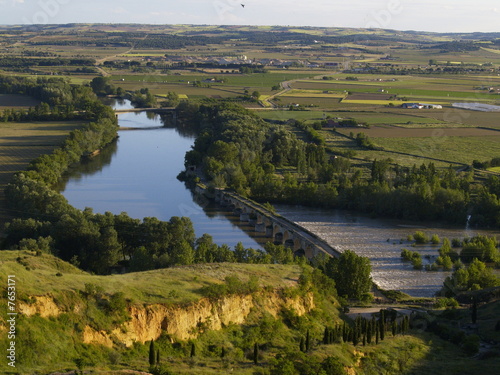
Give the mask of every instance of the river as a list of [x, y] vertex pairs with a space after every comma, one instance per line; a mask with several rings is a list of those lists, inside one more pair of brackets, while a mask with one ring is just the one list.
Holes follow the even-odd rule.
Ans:
[[[155, 217], [167, 221], [173, 216], [186, 216], [191, 219], [197, 236], [207, 233], [213, 236], [214, 242], [220, 245], [225, 244], [233, 247], [240, 241], [246, 247], [261, 248], [266, 239], [260, 234], [253, 232], [251, 227], [240, 224], [238, 216], [194, 195], [176, 176], [184, 169], [184, 156], [194, 142], [195, 134], [184, 129], [164, 128], [160, 116], [147, 112], [140, 113], [123, 113], [118, 116], [120, 127], [128, 129], [119, 131], [119, 139], [104, 150], [99, 155], [71, 170], [59, 188], [70, 204], [80, 209], [88, 207], [99, 213], [110, 212], [117, 214], [125, 211], [133, 218]], [[123, 109], [132, 108], [127, 101], [114, 104], [114, 108]]]
[[457, 238], [471, 237], [477, 234], [494, 235], [498, 236], [498, 232], [471, 229], [467, 227], [452, 227], [434, 223], [425, 224], [378, 218], [374, 218], [354, 212], [339, 210], [326, 210], [318, 208], [305, 208], [298, 206], [278, 205], [277, 212], [318, 235], [338, 250], [350, 249], [363, 256], [370, 258], [372, 266], [372, 278], [381, 288], [399, 290], [413, 296], [426, 297], [433, 296], [441, 287], [444, 280], [452, 272], [415, 270], [409, 262], [403, 262], [400, 256], [402, 247], [422, 254], [424, 265], [433, 263], [438, 255], [439, 245], [424, 245], [412, 246], [413, 242], [407, 241], [407, 236], [421, 230], [429, 235], [437, 234], [442, 240], [445, 236], [450, 239]]
[[[124, 211], [134, 218], [153, 216], [166, 221], [173, 216], [186, 216], [191, 219], [197, 236], [207, 233], [213, 236], [216, 243], [232, 246], [241, 241], [245, 247], [261, 248], [267, 239], [248, 226], [241, 225], [233, 214], [195, 196], [176, 177], [183, 168], [184, 154], [193, 144], [195, 135], [184, 129], [165, 128], [159, 117], [151, 113], [128, 113], [119, 115], [119, 126], [129, 129], [119, 131], [119, 139], [99, 155], [72, 171], [61, 188], [63, 194], [73, 206], [80, 208], [91, 207], [96, 212], [103, 213], [107, 211], [117, 214]], [[318, 209], [280, 205], [276, 211], [317, 234], [338, 250], [352, 249], [358, 254], [371, 258], [373, 279], [381, 288], [400, 290], [413, 296], [430, 297], [439, 289], [449, 272], [414, 271], [410, 263], [401, 261], [400, 254], [402, 248], [417, 250], [425, 257], [424, 264], [433, 262], [439, 247], [430, 245], [414, 247], [405, 238], [417, 230], [450, 238], [461, 238], [478, 233], [467, 228], [450, 228], [434, 224], [423, 225], [392, 220], [376, 219], [347, 211]], [[112, 105], [118, 109], [132, 108], [127, 101]], [[492, 235], [491, 230], [480, 233]]]

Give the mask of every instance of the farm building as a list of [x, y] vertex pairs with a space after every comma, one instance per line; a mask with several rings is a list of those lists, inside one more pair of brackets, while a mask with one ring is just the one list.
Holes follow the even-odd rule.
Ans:
[[413, 109], [421, 109], [424, 107], [421, 104], [417, 103], [403, 103], [402, 106], [402, 108]]

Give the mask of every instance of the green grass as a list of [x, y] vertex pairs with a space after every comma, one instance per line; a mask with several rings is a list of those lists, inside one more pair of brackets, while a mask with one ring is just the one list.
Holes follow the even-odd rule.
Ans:
[[[23, 251], [0, 251], [0, 281], [4, 286], [6, 282], [6, 275], [13, 274], [22, 282], [22, 293], [26, 295], [42, 295], [65, 291], [83, 291], [86, 283], [91, 283], [102, 287], [105, 293], [112, 294], [118, 292], [122, 292], [136, 303], [186, 303], [196, 301], [202, 297], [198, 289], [213, 283], [221, 283], [228, 275], [237, 275], [241, 280], [246, 280], [253, 275], [258, 276], [261, 286], [283, 287], [296, 285], [301, 272], [299, 266], [267, 265], [239, 264], [208, 264], [178, 267], [143, 272], [104, 276], [90, 275], [63, 261], [50, 255], [35, 256], [33, 252]], [[15, 259], [22, 257], [22, 264]], [[59, 271], [63, 276], [56, 276]]]
[[326, 112], [320, 111], [313, 111], [315, 110], [308, 111], [299, 111], [277, 110], [260, 110], [255, 112], [257, 115], [265, 119], [272, 120], [277, 120], [284, 121], [289, 119], [306, 120], [312, 120], [319, 121], [323, 120], [323, 115]]
[[[445, 162], [471, 164], [473, 160], [488, 160], [495, 156], [500, 154], [500, 137], [443, 137], [413, 138], [378, 138], [374, 141], [376, 145], [383, 147], [387, 151], [392, 151], [401, 152], [418, 156], [445, 160], [441, 164]], [[394, 154], [388, 152], [368, 151], [363, 151], [362, 155], [372, 158], [379, 158], [384, 155], [393, 159], [399, 162], [403, 161], [406, 166], [409, 160], [406, 160], [406, 156]], [[425, 160], [421, 159], [420, 165]], [[414, 164], [410, 160], [410, 165]]]
[[500, 173], [500, 167], [491, 167], [493, 168], [488, 168], [488, 172], [489, 171]]
[[[374, 145], [384, 147], [384, 151], [367, 150], [359, 147], [355, 144], [354, 140], [341, 136], [330, 130], [325, 129], [320, 132], [325, 136], [327, 146], [344, 152], [350, 150], [356, 151], [356, 159], [367, 160], [391, 158], [397, 164], [410, 167], [424, 163], [433, 162], [439, 168], [447, 168], [451, 164], [471, 164], [474, 159], [481, 160], [488, 160], [500, 154], [500, 136], [486, 137], [481, 136], [475, 137], [449, 137], [445, 136], [410, 138], [373, 138]], [[363, 130], [352, 129], [354, 134]], [[344, 128], [343, 132], [349, 130]]]

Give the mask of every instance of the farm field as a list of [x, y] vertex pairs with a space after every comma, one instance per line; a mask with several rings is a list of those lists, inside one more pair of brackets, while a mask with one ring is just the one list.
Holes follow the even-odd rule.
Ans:
[[[76, 122], [44, 122], [22, 123], [0, 123], [0, 207], [4, 207], [4, 190], [15, 172], [25, 169], [30, 162], [37, 157], [43, 154], [49, 154], [56, 148], [60, 146], [65, 137], [73, 130], [81, 127], [84, 123], [75, 121]], [[6, 216], [3, 210], [0, 210], [0, 222], [4, 220]]]
[[410, 128], [403, 128], [387, 125], [389, 126], [375, 126], [368, 129], [360, 128], [341, 128], [337, 129], [338, 132], [345, 135], [349, 135], [350, 131], [356, 133], [361, 132], [372, 138], [388, 138], [439, 137], [496, 137], [500, 136], [500, 132], [494, 130], [479, 128], [424, 128], [420, 129]]
[[26, 108], [33, 107], [41, 103], [40, 101], [28, 96], [20, 95], [12, 95], [0, 94], [0, 110], [8, 108]]
[[[353, 164], [357, 166], [365, 166], [373, 160], [390, 159], [395, 163], [408, 167], [425, 163], [432, 162], [439, 168], [447, 168], [451, 165], [455, 167], [472, 164], [473, 160], [487, 161], [500, 154], [500, 134], [491, 136], [480, 135], [474, 136], [452, 136], [446, 131], [459, 129], [441, 129], [432, 136], [420, 136], [394, 137], [389, 134], [392, 129], [379, 129], [379, 137], [371, 138], [375, 145], [383, 148], [385, 150], [368, 150], [357, 145], [355, 141], [348, 136], [351, 131], [355, 135], [360, 132], [367, 133], [370, 129], [345, 128], [338, 131], [324, 129], [320, 132], [326, 138], [326, 145], [339, 152], [354, 151], [355, 155]], [[407, 129], [419, 131], [432, 131], [437, 129]], [[482, 129], [469, 129], [473, 131]], [[382, 137], [384, 131], [386, 136]], [[406, 132], [406, 129], [399, 129]]]

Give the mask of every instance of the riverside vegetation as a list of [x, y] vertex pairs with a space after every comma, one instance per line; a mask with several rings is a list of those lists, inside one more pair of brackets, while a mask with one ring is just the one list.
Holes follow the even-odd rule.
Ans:
[[[313, 260], [311, 270], [303, 258], [294, 259], [292, 252], [280, 245], [267, 244], [264, 252], [237, 246], [233, 253], [228, 247], [214, 245], [208, 234], [195, 240], [189, 220], [185, 218], [173, 218], [167, 223], [152, 218], [132, 219], [126, 215], [94, 214], [90, 210], [80, 211], [73, 208], [51, 188], [57, 180], [57, 172], [61, 173], [83, 155], [110, 142], [116, 135], [116, 125], [113, 114], [96, 103], [87, 107], [104, 112], [91, 115], [98, 122], [70, 135], [62, 147], [49, 156], [35, 160], [26, 171], [17, 174], [7, 189], [9, 200], [25, 218], [14, 219], [6, 228], [5, 245], [27, 250], [19, 253], [3, 252], [7, 260], [4, 265], [26, 280], [39, 273], [48, 278], [40, 284], [50, 288], [20, 295], [20, 299], [28, 305], [37, 306], [37, 295], [47, 293], [55, 297], [55, 304], [65, 312], [48, 320], [37, 316], [21, 318], [19, 326], [31, 327], [19, 336], [20, 347], [31, 348], [29, 352], [22, 352], [27, 368], [42, 369], [58, 361], [72, 367], [60, 357], [72, 353], [74, 366], [83, 369], [97, 366], [103, 368], [140, 368], [146, 365], [148, 343], [137, 344], [128, 349], [85, 343], [82, 337], [86, 329], [109, 333], [126, 323], [134, 306], [143, 304], [150, 291], [129, 296], [122, 288], [103, 289], [97, 276], [82, 276], [87, 282], [80, 281], [62, 294], [51, 287], [70, 274], [72, 279], [84, 274], [67, 264], [56, 261], [44, 253], [54, 253], [80, 267], [99, 273], [107, 273], [121, 258], [131, 270], [143, 270], [185, 264], [213, 262], [231, 262], [285, 264], [302, 264], [296, 289], [283, 288], [284, 296], [313, 292], [315, 308], [308, 315], [300, 316], [294, 310], [280, 309], [278, 316], [268, 315], [263, 308], [249, 316], [243, 325], [226, 327], [218, 334], [204, 328], [202, 320], [191, 342], [167, 336], [153, 337], [160, 352], [154, 359], [148, 358], [152, 371], [158, 373], [201, 371], [205, 373], [235, 366], [243, 373], [343, 373], [350, 367], [368, 373], [382, 366], [395, 373], [418, 367], [415, 361], [429, 358], [423, 367], [437, 365], [426, 353], [432, 346], [426, 333], [403, 338], [397, 335], [407, 332], [409, 321], [402, 316], [392, 322], [381, 318], [367, 321], [358, 319], [351, 324], [338, 310], [348, 297], [368, 301], [371, 284], [369, 263], [348, 250], [338, 259], [317, 258]], [[167, 299], [183, 306], [199, 298], [218, 299], [233, 295], [253, 295], [264, 286], [250, 275], [246, 282], [229, 274], [218, 282], [199, 283], [194, 278], [189, 284], [200, 285], [187, 300], [176, 286], [167, 293]], [[193, 112], [193, 104], [185, 103], [179, 107], [181, 113], [200, 116], [202, 126], [219, 124], [222, 135], [228, 136], [227, 123], [235, 125], [234, 134], [238, 135], [239, 123], [243, 112], [254, 141], [267, 139], [257, 125], [261, 121], [236, 106], [233, 111], [218, 110], [229, 105], [214, 106], [213, 121], [206, 121], [207, 107]], [[265, 170], [280, 167], [271, 156], [282, 157], [292, 151], [282, 145], [287, 136], [298, 149], [308, 145], [291, 135], [274, 128], [271, 134], [266, 167], [260, 168], [256, 175], [266, 176]], [[250, 152], [248, 147], [235, 148], [230, 144], [219, 140], [212, 143], [220, 152], [211, 152], [214, 162], [199, 155], [200, 162], [217, 166], [218, 158], [229, 161], [231, 152]], [[447, 356], [462, 350], [478, 351], [478, 342], [461, 335], [455, 342], [465, 349], [446, 348]], [[49, 351], [45, 351], [45, 329], [57, 332], [60, 344]], [[211, 179], [235, 183], [234, 175], [223, 169]], [[196, 148], [204, 138], [209, 139], [202, 127], [194, 150], [185, 157], [187, 161], [196, 156]], [[247, 157], [249, 167], [263, 156], [257, 152]], [[385, 349], [396, 355], [388, 362], [380, 357]], [[68, 307], [81, 304], [86, 307], [83, 313], [75, 312]], [[261, 278], [265, 265], [251, 271]], [[460, 369], [471, 360], [463, 357]], [[245, 194], [244, 184], [234, 186]], [[497, 366], [495, 361], [486, 362], [487, 366]], [[389, 330], [391, 339], [384, 340]], [[237, 153], [232, 160], [241, 160]], [[134, 288], [140, 288], [137, 282], [133, 282]]]
[[[5, 192], [11, 209], [20, 214], [6, 226], [3, 247], [17, 250], [2, 252], [2, 277], [14, 270], [21, 280], [32, 280], [18, 298], [26, 309], [36, 312], [19, 319], [20, 373], [48, 372], [58, 364], [60, 370], [96, 368], [105, 371], [149, 368], [154, 373], [218, 373], [235, 370], [243, 374], [339, 374], [355, 371], [362, 373], [475, 373], [479, 365], [484, 373], [495, 373], [499, 366], [497, 348], [479, 351], [480, 339], [498, 341], [498, 304], [485, 303], [496, 296], [495, 289], [478, 295], [480, 306], [476, 305], [474, 317], [465, 309], [456, 309], [457, 299], [441, 299], [439, 307], [449, 310], [412, 315], [412, 320], [391, 312], [379, 312], [375, 319], [348, 319], [341, 307], [350, 299], [370, 301], [369, 263], [348, 251], [339, 259], [314, 258], [310, 265], [281, 245], [267, 244], [264, 251], [215, 245], [208, 234], [195, 239], [189, 219], [175, 217], [165, 223], [154, 218], [132, 219], [126, 214], [95, 214], [90, 210], [79, 211], [69, 205], [53, 186], [70, 165], [113, 141], [117, 130], [115, 114], [97, 100], [96, 94], [110, 93], [106, 80], [94, 80], [92, 85], [74, 85], [63, 79], [1, 77], [1, 92], [7, 94], [29, 94], [42, 101], [36, 108], [25, 110], [5, 110], [0, 118], [6, 121], [63, 120], [73, 119], [90, 121], [89, 125], [71, 133], [62, 147], [33, 161], [28, 168], [15, 176]], [[472, 172], [457, 172], [453, 169], [438, 169], [431, 163], [412, 167], [398, 166], [385, 159], [370, 161], [368, 170], [352, 166], [351, 153], [329, 147], [318, 130], [297, 122], [293, 125], [269, 124], [242, 107], [231, 103], [208, 100], [200, 102], [181, 101], [177, 108], [181, 125], [197, 126], [199, 134], [192, 151], [186, 155], [186, 166], [198, 165], [211, 187], [226, 187], [263, 202], [287, 202], [357, 209], [375, 214], [422, 220], [434, 219], [462, 223], [472, 210], [474, 225], [499, 226], [499, 178], [476, 180]], [[224, 301], [232, 296], [252, 296], [256, 305], [241, 325], [228, 324], [220, 331], [210, 330], [212, 315], [205, 316], [180, 337], [163, 333], [125, 347], [117, 338], [126, 335], [133, 309], [144, 305], [165, 304], [185, 309], [197, 301]], [[274, 290], [285, 298], [314, 298], [306, 315], [284, 305], [272, 314], [265, 310], [265, 293]], [[457, 270], [449, 283], [469, 289], [477, 289], [471, 275], [486, 270], [474, 260], [466, 271]], [[147, 88], [131, 92], [140, 105], [154, 105], [155, 99]], [[456, 328], [456, 321], [479, 323], [479, 335]], [[119, 268], [143, 273], [96, 277], [74, 267], [102, 275]], [[374, 143], [361, 133], [355, 139], [357, 146], [376, 151]], [[228, 270], [214, 277], [207, 262], [226, 262], [220, 267]], [[469, 303], [468, 295], [456, 295], [457, 288], [451, 290], [461, 303]], [[55, 344], [47, 348], [49, 332]], [[42, 296], [54, 301], [42, 304]], [[144, 286], [145, 279], [156, 288]], [[168, 289], [160, 288], [169, 279]], [[53, 257], [53, 253], [70, 264]]]

